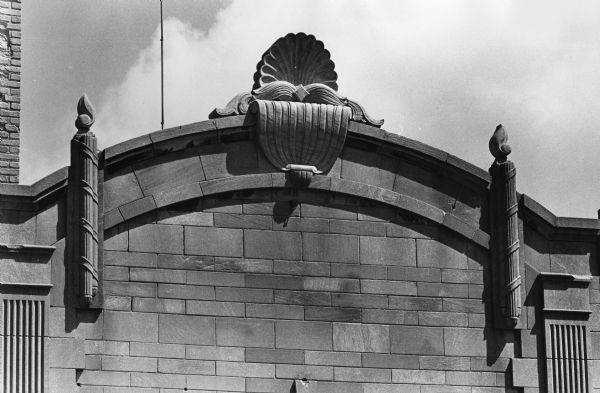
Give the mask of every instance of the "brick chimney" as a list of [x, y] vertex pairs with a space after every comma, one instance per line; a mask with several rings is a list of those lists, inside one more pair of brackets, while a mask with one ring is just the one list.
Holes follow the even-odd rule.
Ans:
[[0, 183], [19, 183], [20, 113], [20, 75], [21, 53], [21, 0], [0, 0]]

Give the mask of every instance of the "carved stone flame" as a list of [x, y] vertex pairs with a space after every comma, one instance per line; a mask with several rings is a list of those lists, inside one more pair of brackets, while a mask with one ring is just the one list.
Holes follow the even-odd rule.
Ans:
[[492, 136], [489, 141], [489, 149], [491, 153], [496, 159], [499, 162], [506, 161], [507, 157], [511, 152], [511, 148], [508, 144], [508, 134], [501, 124], [496, 127], [496, 128]]
[[77, 106], [77, 110], [78, 116], [75, 122], [76, 127], [79, 131], [84, 132], [90, 129], [93, 124], [95, 120], [95, 116], [96, 112], [94, 107], [86, 94], [84, 94], [79, 100]]

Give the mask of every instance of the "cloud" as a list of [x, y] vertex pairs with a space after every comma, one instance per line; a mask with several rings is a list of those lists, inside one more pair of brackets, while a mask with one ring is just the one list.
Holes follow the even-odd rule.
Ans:
[[[485, 168], [492, 162], [486, 143], [496, 125], [502, 121], [509, 132], [519, 175], [519, 190], [530, 194], [559, 215], [593, 216], [600, 203], [600, 192], [591, 174], [600, 172], [600, 160], [596, 160], [600, 139], [598, 135], [600, 88], [596, 75], [600, 65], [600, 52], [593, 38], [600, 35], [600, 26], [593, 20], [600, 10], [600, 5], [590, 1], [567, 5], [558, 1], [444, 1], [279, 1], [237, 1], [218, 14], [217, 21], [209, 31], [196, 30], [189, 21], [171, 19], [165, 20], [165, 105], [166, 127], [203, 120], [214, 107], [224, 106], [236, 93], [251, 89], [253, 72], [261, 54], [279, 37], [289, 32], [305, 31], [316, 35], [332, 53], [339, 79], [340, 92], [363, 104], [372, 116], [386, 118], [385, 128], [440, 148]], [[158, 26], [149, 46], [141, 50], [137, 60], [120, 83], [108, 88], [99, 103], [99, 119], [96, 127], [102, 147], [160, 129], [160, 74]]]

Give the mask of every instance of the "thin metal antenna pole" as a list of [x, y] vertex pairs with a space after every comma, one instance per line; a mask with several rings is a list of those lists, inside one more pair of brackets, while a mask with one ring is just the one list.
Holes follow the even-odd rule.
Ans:
[[162, 0], [160, 0], [160, 22], [161, 34], [160, 38], [161, 58], [161, 130], [164, 129], [164, 72], [163, 49], [163, 17]]

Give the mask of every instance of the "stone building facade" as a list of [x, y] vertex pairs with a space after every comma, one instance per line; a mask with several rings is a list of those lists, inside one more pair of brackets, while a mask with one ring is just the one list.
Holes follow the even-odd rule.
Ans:
[[71, 165], [29, 186], [0, 184], [0, 346], [0, 379], [6, 392], [69, 392], [104, 393], [247, 392], [408, 393], [600, 392], [600, 291], [598, 245], [599, 220], [556, 217], [525, 194], [517, 194], [506, 132], [500, 125], [490, 139], [492, 168], [484, 171], [450, 154], [381, 129], [382, 121], [371, 118], [360, 104], [339, 94], [330, 54], [312, 35], [292, 34], [278, 40], [259, 61], [252, 91], [236, 96], [225, 108], [212, 111], [209, 120], [146, 134], [98, 152], [92, 131], [96, 112], [85, 96], [77, 104], [77, 131], [71, 143]]

